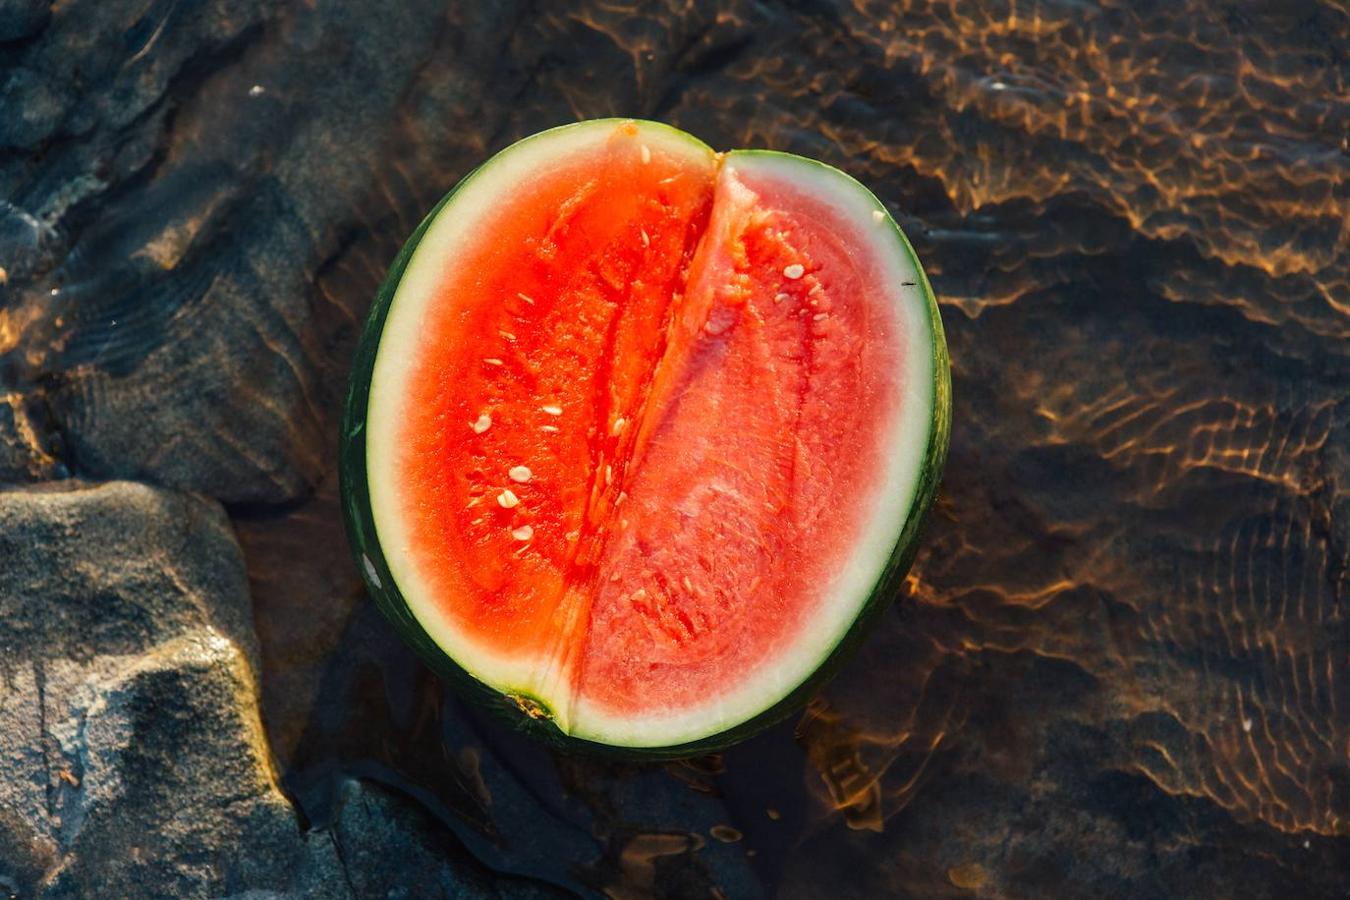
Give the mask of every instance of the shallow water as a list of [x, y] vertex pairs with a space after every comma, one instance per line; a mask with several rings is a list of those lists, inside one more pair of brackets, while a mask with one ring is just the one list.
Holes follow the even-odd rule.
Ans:
[[[0, 45], [0, 54], [49, 80], [52, 115], [32, 91], [0, 164], [12, 248], [0, 321], [0, 385], [39, 431], [29, 465], [36, 474], [135, 477], [212, 494], [227, 502], [248, 560], [262, 648], [265, 716], [285, 785], [311, 823], [324, 823], [341, 774], [381, 779], [428, 807], [483, 862], [589, 894], [691, 896], [1341, 896], [1350, 880], [1350, 629], [1346, 609], [1350, 532], [1350, 13], [1334, 3], [834, 2], [791, 4], [398, 5], [318, 3], [276, 11], [239, 3], [192, 17], [171, 2], [88, 13], [131, 22], [79, 59], [106, 87], [71, 75], [72, 48], [43, 36]], [[336, 413], [357, 328], [392, 253], [439, 196], [491, 152], [542, 127], [604, 114], [665, 119], [719, 147], [772, 147], [826, 159], [871, 185], [908, 232], [936, 287], [953, 358], [954, 426], [945, 486], [911, 577], [876, 636], [803, 715], [717, 757], [651, 767], [558, 757], [467, 708], [415, 662], [367, 601], [343, 540], [335, 486]]]

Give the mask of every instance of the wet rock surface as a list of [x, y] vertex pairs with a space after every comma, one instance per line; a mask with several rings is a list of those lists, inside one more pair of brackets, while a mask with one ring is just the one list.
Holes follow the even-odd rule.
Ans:
[[0, 596], [0, 642], [4, 680], [0, 693], [0, 754], [6, 773], [0, 785], [0, 875], [19, 896], [169, 895], [210, 896], [248, 885], [283, 884], [304, 850], [293, 812], [276, 787], [255, 700], [256, 649], [243, 564], [228, 522], [217, 504], [132, 484], [112, 483], [0, 492], [0, 557], [6, 561]]
[[[1345, 10], [1318, 0], [1241, 8], [1207, 3], [489, 4], [0, 2], [0, 466], [1, 500], [0, 890], [73, 895], [143, 877], [150, 893], [350, 896], [559, 890], [616, 896], [1341, 896], [1350, 876], [1350, 632], [1345, 610], [1350, 541], [1350, 261], [1344, 224], [1350, 174]], [[370, 606], [344, 549], [334, 475], [335, 418], [355, 334], [388, 260], [433, 202], [490, 152], [541, 128], [600, 114], [667, 119], [719, 147], [765, 146], [818, 156], [859, 176], [898, 214], [935, 282], [953, 355], [954, 433], [944, 492], [913, 574], [877, 636], [802, 716], [718, 757], [652, 768], [556, 757], [461, 704], [412, 659]]]

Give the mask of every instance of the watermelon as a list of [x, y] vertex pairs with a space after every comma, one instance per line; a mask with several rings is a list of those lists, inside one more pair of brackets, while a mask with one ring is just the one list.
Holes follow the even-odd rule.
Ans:
[[913, 249], [881, 203], [857, 181], [828, 165], [788, 154], [754, 150], [717, 153], [687, 133], [651, 121], [594, 120], [546, 131], [513, 144], [477, 168], [431, 211], [398, 255], [377, 297], [356, 355], [342, 434], [341, 476], [345, 518], [357, 561], [376, 600], [409, 643], [434, 667], [525, 727], [563, 744], [669, 757], [723, 747], [792, 712], [834, 668], [885, 606], [910, 564], [945, 461], [950, 411], [949, 365], [937, 305]]

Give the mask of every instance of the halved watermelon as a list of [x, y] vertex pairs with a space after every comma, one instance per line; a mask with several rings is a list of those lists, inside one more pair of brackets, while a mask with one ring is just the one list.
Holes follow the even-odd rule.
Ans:
[[882, 205], [854, 179], [819, 162], [762, 150], [718, 154], [686, 133], [647, 121], [597, 120], [545, 131], [505, 149], [470, 175], [430, 213], [400, 253], [376, 301], [357, 353], [343, 432], [342, 489], [351, 540], [373, 594], [404, 635], [430, 662], [535, 729], [565, 740], [666, 756], [700, 752], [727, 744], [790, 712], [835, 664], [893, 592], [915, 552], [920, 523], [933, 499], [946, 454], [950, 404], [949, 367], [937, 306], [913, 250]]

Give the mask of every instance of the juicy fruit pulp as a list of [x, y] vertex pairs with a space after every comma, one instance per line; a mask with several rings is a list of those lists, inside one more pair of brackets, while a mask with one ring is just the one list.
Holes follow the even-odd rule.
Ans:
[[605, 122], [562, 128], [507, 150], [467, 183], [432, 223], [396, 289], [374, 368], [366, 432], [370, 500], [388, 568], [417, 621], [459, 666], [573, 734], [629, 747], [680, 744], [733, 727], [780, 699], [820, 666], [863, 608], [898, 539], [932, 442], [933, 350], [927, 307], [897, 314], [895, 298], [922, 279], [896, 282], [897, 231], [873, 199], [837, 202], [839, 172], [792, 158], [750, 153], [719, 157], [685, 135], [651, 124]]

